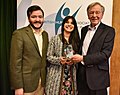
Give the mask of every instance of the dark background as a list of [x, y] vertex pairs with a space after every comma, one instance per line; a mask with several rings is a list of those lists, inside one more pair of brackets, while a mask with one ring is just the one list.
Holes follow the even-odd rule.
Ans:
[[9, 62], [10, 48], [10, 44], [12, 33], [16, 28], [17, 18], [17, 0], [0, 0], [0, 95], [14, 95], [13, 92], [10, 88], [9, 72]]

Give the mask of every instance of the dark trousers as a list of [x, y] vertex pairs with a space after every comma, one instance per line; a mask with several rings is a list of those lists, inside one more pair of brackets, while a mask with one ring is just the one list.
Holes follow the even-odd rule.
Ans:
[[90, 90], [89, 88], [81, 91], [78, 91], [78, 95], [107, 95], [107, 89], [95, 90]]

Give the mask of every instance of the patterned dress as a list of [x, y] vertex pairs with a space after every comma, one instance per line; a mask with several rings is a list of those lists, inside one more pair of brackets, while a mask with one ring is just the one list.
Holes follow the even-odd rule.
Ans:
[[63, 67], [63, 75], [61, 83], [61, 94], [59, 95], [74, 95], [74, 86], [73, 88], [74, 85], [72, 75], [73, 77], [72, 72], [72, 66], [66, 65]]
[[[49, 43], [47, 57], [48, 63], [49, 61], [47, 69], [46, 85], [45, 89], [46, 93], [46, 95], [76, 95], [76, 67], [74, 65], [70, 66], [66, 65], [61, 65], [60, 60], [61, 55], [62, 57], [63, 48], [63, 44], [60, 37], [61, 37], [61, 34], [57, 35], [51, 38], [50, 42]], [[62, 94], [66, 89], [67, 93], [70, 93], [68, 94]], [[73, 92], [73, 88], [74, 90], [74, 94], [72, 94]], [[69, 87], [70, 85], [70, 89]], [[66, 81], [67, 80], [69, 81]]]

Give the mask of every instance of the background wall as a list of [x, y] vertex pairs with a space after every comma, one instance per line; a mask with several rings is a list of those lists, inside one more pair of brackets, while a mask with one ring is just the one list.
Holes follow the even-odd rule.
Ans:
[[120, 4], [120, 0], [113, 0], [113, 17], [112, 22], [114, 29], [115, 27], [116, 33], [115, 42], [113, 52], [111, 58], [111, 67], [110, 65], [111, 69], [110, 67], [111, 82], [110, 91], [110, 95], [120, 95], [120, 6], [119, 8]]
[[55, 1], [51, 0], [17, 0], [17, 28], [19, 28], [28, 25], [28, 21], [26, 13], [28, 7], [32, 5], [38, 5], [44, 10], [45, 14], [45, 21], [43, 25], [43, 29], [44, 29], [48, 32], [49, 36], [50, 39], [52, 35], [53, 36], [59, 33], [61, 33], [61, 25], [63, 18], [68, 15], [73, 15], [75, 18], [76, 19], [79, 31], [80, 33], [81, 28], [86, 25], [90, 23], [89, 22], [87, 15], [87, 7], [90, 3], [95, 2], [100, 2], [103, 6], [104, 4], [105, 9], [104, 18], [103, 16], [102, 22], [103, 22], [111, 26], [112, 24], [112, 12], [113, 4], [113, 0], [75, 0], [77, 1], [71, 0], [59, 0]]

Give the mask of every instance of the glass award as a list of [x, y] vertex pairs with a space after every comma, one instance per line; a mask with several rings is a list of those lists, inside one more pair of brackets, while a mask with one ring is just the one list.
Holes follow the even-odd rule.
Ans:
[[70, 59], [73, 55], [73, 49], [72, 45], [68, 44], [70, 45], [67, 45], [64, 49], [64, 53], [66, 58]]

